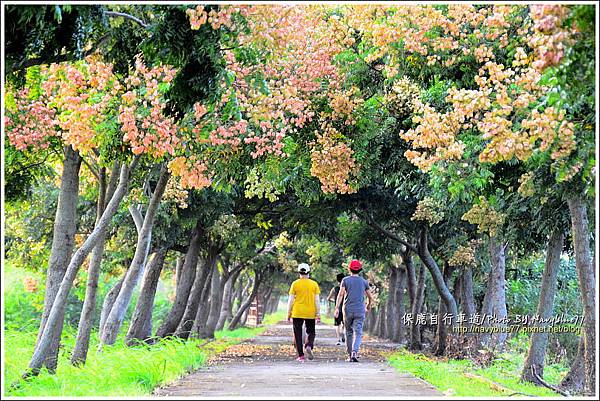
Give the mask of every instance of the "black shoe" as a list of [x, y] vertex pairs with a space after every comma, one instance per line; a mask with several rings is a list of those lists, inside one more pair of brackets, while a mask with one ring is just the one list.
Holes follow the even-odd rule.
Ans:
[[349, 358], [348, 361], [351, 362], [359, 362], [355, 354], [353, 352], [352, 354]]

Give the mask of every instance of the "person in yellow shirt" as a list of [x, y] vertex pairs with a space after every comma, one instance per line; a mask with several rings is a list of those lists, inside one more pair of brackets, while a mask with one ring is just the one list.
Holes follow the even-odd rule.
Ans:
[[[320, 290], [317, 283], [309, 278], [310, 266], [304, 262], [298, 265], [298, 271], [300, 278], [294, 281], [290, 287], [288, 307], [288, 321], [293, 321], [294, 342], [298, 355], [297, 362], [305, 362], [304, 352], [311, 361], [314, 357], [313, 353], [315, 334], [316, 336], [315, 323], [320, 320], [320, 303], [319, 298]], [[306, 327], [307, 339], [303, 348], [303, 334], [304, 326]]]

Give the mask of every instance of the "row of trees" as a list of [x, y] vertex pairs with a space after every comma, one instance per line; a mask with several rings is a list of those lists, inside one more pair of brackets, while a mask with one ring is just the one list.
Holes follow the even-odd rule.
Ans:
[[[352, 255], [370, 262], [373, 282], [381, 282], [380, 305], [369, 324], [378, 334], [407, 343], [415, 351], [423, 346], [419, 324], [396, 324], [406, 311], [416, 316], [426, 307], [438, 313], [435, 353], [444, 354], [451, 329], [476, 315], [508, 316], [505, 294], [506, 263], [541, 251], [547, 256], [537, 314], [551, 316], [560, 257], [564, 250], [575, 256], [585, 319], [579, 354], [563, 388], [593, 390], [595, 382], [595, 277], [590, 249], [594, 173], [594, 11], [590, 6], [380, 6], [149, 6], [11, 6], [7, 7], [7, 88], [5, 129], [8, 137], [7, 201], [23, 198], [52, 161], [61, 163], [61, 178], [47, 273], [43, 315], [30, 369], [35, 375], [43, 366], [55, 370], [67, 298], [82, 265], [87, 262], [87, 286], [72, 363], [85, 363], [97, 302], [96, 291], [109, 240], [126, 227], [110, 226], [116, 219], [129, 228], [127, 242], [135, 249], [122, 276], [104, 299], [98, 328], [103, 346], [116, 342], [137, 285], [141, 290], [125, 337], [128, 344], [174, 335], [212, 337], [216, 328], [238, 326], [253, 297], [261, 292], [271, 309], [296, 263], [308, 257], [320, 282], [330, 283], [337, 267]], [[153, 334], [152, 303], [166, 262], [175, 269], [176, 289], [171, 310]], [[533, 335], [522, 378], [542, 381], [547, 335]], [[463, 338], [474, 348], [503, 349], [507, 334]], [[78, 213], [82, 190], [96, 216], [84, 222]], [[427, 280], [434, 285], [438, 306], [425, 302]], [[87, 236], [75, 246], [77, 232], [87, 223]], [[474, 287], [485, 287], [482, 299], [475, 298]], [[455, 318], [441, 323], [444, 312]], [[457, 322], [460, 311], [468, 318]]]

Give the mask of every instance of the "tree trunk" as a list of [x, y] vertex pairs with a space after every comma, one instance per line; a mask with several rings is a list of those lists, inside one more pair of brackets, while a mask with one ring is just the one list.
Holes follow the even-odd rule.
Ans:
[[143, 282], [137, 302], [126, 337], [126, 345], [132, 345], [139, 341], [146, 341], [152, 336], [152, 314], [154, 301], [158, 283], [167, 253], [167, 248], [160, 248], [153, 256], [149, 262], [143, 280]]
[[259, 273], [255, 271], [255, 276], [252, 291], [250, 295], [240, 307], [236, 314], [231, 321], [228, 327], [229, 330], [234, 330], [239, 323], [243, 313], [249, 308], [253, 300], [256, 296], [258, 292], [260, 284], [261, 278]]
[[142, 226], [139, 232], [134, 257], [128, 270], [123, 284], [112, 308], [106, 320], [100, 340], [104, 344], [112, 345], [116, 340], [135, 289], [143, 272], [150, 247], [152, 230], [158, 208], [162, 198], [169, 176], [169, 172], [165, 164], [163, 164], [160, 172], [160, 176], [155, 189], [149, 202], [147, 211], [144, 218]]
[[210, 249], [206, 258], [202, 258], [198, 266], [193, 284], [187, 302], [185, 311], [181, 320], [175, 332], [175, 336], [186, 339], [190, 336], [190, 332], [193, 326], [194, 322], [203, 293], [204, 288], [210, 271], [215, 267], [218, 255], [217, 251]]
[[185, 255], [181, 255], [183, 256], [178, 257], [176, 262], [175, 273], [175, 286], [176, 288], [178, 286], [181, 279], [181, 275], [183, 264], [185, 260]]
[[[563, 234], [561, 230], [554, 230], [552, 233], [548, 243], [544, 272], [542, 278], [539, 300], [536, 315], [543, 319], [548, 319], [552, 316], [553, 310], [554, 299], [556, 292], [558, 271], [560, 267], [560, 256], [562, 251], [564, 238]], [[543, 385], [534, 374], [534, 370], [539, 377], [543, 378], [544, 362], [548, 338], [548, 332], [534, 332], [531, 337], [530, 345], [521, 376], [522, 380], [533, 382], [539, 385]], [[536, 327], [546, 327], [548, 323], [541, 323]]]
[[[438, 323], [436, 333], [436, 348], [434, 354], [437, 356], [441, 356], [445, 354], [446, 343], [448, 331], [448, 326], [449, 325], [445, 324], [444, 318], [447, 312], [446, 305], [440, 297], [438, 305]], [[446, 286], [449, 286], [451, 278], [453, 272], [453, 268], [445, 261], [444, 266], [443, 275]]]
[[211, 284], [211, 291], [210, 295], [211, 303], [208, 316], [206, 323], [200, 332], [201, 338], [214, 338], [214, 333], [222, 305], [224, 287], [226, 278], [220, 276], [217, 264], [215, 264]]
[[[78, 331], [75, 345], [70, 362], [74, 365], [81, 365], [85, 363], [89, 346], [89, 341], [96, 308], [96, 303], [98, 283], [101, 269], [101, 262], [103, 257], [106, 239], [106, 235], [102, 235], [92, 252], [87, 273], [86, 293], [78, 326]], [[116, 187], [118, 174], [119, 164], [115, 162], [111, 173], [109, 185], [107, 189], [106, 182], [106, 169], [101, 167], [99, 178], [99, 193], [97, 205], [97, 213], [96, 224], [97, 224], [106, 206], [106, 199], [111, 197]]]
[[[443, 275], [428, 249], [427, 238], [427, 229], [423, 228], [420, 233], [418, 244], [419, 257], [428, 269], [432, 277], [434, 284], [439, 295], [445, 305], [447, 313], [448, 313], [455, 317], [458, 315], [456, 302], [445, 281]], [[449, 326], [452, 326], [456, 319], [452, 319]]]
[[[507, 338], [507, 333], [501, 329], [508, 325], [504, 320], [507, 316], [505, 293], [505, 254], [506, 244], [502, 244], [496, 237], [490, 237], [489, 244], [489, 249], [491, 261], [491, 269], [482, 308], [483, 326], [488, 327], [495, 325], [500, 328], [500, 332], [493, 334], [486, 333], [481, 336], [481, 344], [487, 347], [498, 351], [503, 349], [505, 343]], [[497, 323], [488, 321], [492, 318], [498, 320]]]
[[111, 310], [115, 300], [119, 292], [124, 280], [126, 272], [123, 275], [115, 284], [109, 291], [105, 297], [102, 308], [101, 313], [99, 327], [99, 332], [102, 332], [107, 317]]
[[396, 329], [399, 324], [399, 319], [397, 319], [397, 315], [395, 298], [396, 294], [396, 288], [398, 284], [398, 273], [399, 268], [393, 265], [389, 265], [388, 288], [388, 297], [386, 303], [386, 309], [389, 318], [384, 322], [386, 328], [385, 332], [386, 336], [384, 337], [391, 339], [396, 331]]
[[410, 327], [410, 337], [409, 348], [412, 350], [422, 350], [421, 326], [417, 325], [415, 321], [416, 317], [421, 311], [424, 300], [425, 284], [425, 268], [423, 262], [420, 265], [417, 284], [415, 296], [415, 301], [412, 306], [411, 313], [413, 318], [413, 322]]
[[[73, 249], [77, 223], [76, 217], [79, 183], [79, 173], [82, 160], [78, 153], [69, 146], [64, 148], [64, 154], [63, 171], [61, 177], [61, 184], [54, 223], [52, 245], [47, 271], [43, 311], [36, 344], [36, 348], [38, 347], [43, 333], [53, 304], [66, 271]], [[57, 365], [58, 352], [64, 316], [58, 316], [58, 322], [52, 335], [53, 341], [44, 364], [51, 373], [55, 372]]]
[[181, 276], [177, 283], [175, 299], [170, 311], [162, 325], [157, 329], [156, 337], [164, 337], [172, 335], [177, 328], [185, 311], [186, 304], [195, 278], [195, 275], [199, 254], [200, 245], [204, 230], [199, 218], [191, 237], [185, 259], [184, 263], [181, 269]]
[[467, 321], [467, 326], [470, 327], [472, 326], [472, 317], [475, 313], [476, 309], [473, 292], [473, 280], [471, 267], [466, 266], [463, 270], [461, 275], [460, 284], [460, 292], [462, 308], [464, 314]]
[[190, 335], [200, 339], [200, 333], [203, 331], [207, 321], [210, 308], [211, 287], [212, 281], [212, 277], [215, 271], [214, 266], [208, 266], [206, 278], [203, 281], [200, 294], [199, 303], [198, 307], [197, 307]]
[[406, 312], [404, 301], [404, 294], [407, 283], [407, 268], [399, 268], [397, 276], [396, 284], [394, 291], [394, 306], [395, 315], [389, 317], [396, 322], [394, 330], [391, 334], [391, 339], [395, 342], [401, 343], [406, 341], [406, 326], [402, 323], [402, 319]]
[[233, 288], [238, 277], [242, 270], [239, 270], [230, 277], [226, 283], [224, 288], [223, 299], [223, 304], [220, 312], [219, 319], [215, 328], [217, 331], [223, 329], [227, 320], [231, 313], [232, 308]]
[[56, 296], [38, 345], [35, 350], [29, 365], [30, 372], [25, 374], [38, 374], [45, 360], [50, 356], [53, 351], [53, 344], [60, 340], [60, 336], [64, 319], [64, 314], [67, 298], [74, 280], [82, 263], [96, 245], [98, 240], [106, 231], [123, 198], [127, 192], [130, 173], [138, 163], [139, 157], [136, 157], [130, 166], [123, 165], [120, 174], [119, 183], [115, 192], [98, 223], [79, 249], [72, 256]]
[[240, 281], [236, 288], [232, 303], [232, 306], [229, 319], [230, 321], [243, 303], [243, 294], [250, 292], [251, 280], [248, 280], [242, 288], [242, 282]]
[[596, 373], [595, 368], [597, 347], [595, 333], [596, 328], [595, 303], [595, 296], [596, 292], [595, 283], [595, 273], [590, 252], [590, 233], [588, 225], [587, 211], [587, 207], [584, 201], [581, 197], [576, 196], [568, 199], [568, 204], [570, 212], [572, 225], [572, 233], [578, 277], [580, 291], [583, 303], [584, 320], [583, 325], [584, 350], [583, 357], [585, 376], [585, 392], [590, 395], [594, 395], [596, 380]]
[[559, 388], [563, 390], [568, 391], [572, 394], [580, 393], [584, 390], [585, 376], [584, 360], [585, 342], [583, 335], [582, 335], [579, 342], [578, 351], [575, 359], [571, 365], [570, 370], [560, 383]]
[[413, 262], [412, 257], [412, 253], [408, 248], [402, 255], [402, 259], [404, 263], [406, 270], [407, 291], [410, 303], [410, 307], [411, 311], [416, 298], [417, 288], [417, 279]]

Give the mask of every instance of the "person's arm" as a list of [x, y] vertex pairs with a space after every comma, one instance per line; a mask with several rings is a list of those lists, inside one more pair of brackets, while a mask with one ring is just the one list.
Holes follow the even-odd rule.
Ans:
[[290, 293], [288, 303], [288, 307], [287, 318], [289, 322], [291, 320], [292, 310], [295, 299], [295, 295], [291, 294]]
[[320, 321], [320, 300], [318, 292], [314, 297], [316, 310], [316, 320], [319, 321]]
[[335, 302], [337, 300], [334, 298], [334, 294], [335, 288], [334, 286], [330, 291], [328, 295], [327, 300], [331, 302]]
[[366, 310], [369, 311], [372, 307], [374, 303], [374, 299], [370, 289], [367, 289], [365, 292], [368, 298], [368, 301], [366, 306]]
[[341, 286], [340, 291], [337, 298], [334, 312], [334, 316], [337, 318], [339, 314], [339, 306], [342, 304], [344, 296], [346, 292], [345, 287]]

